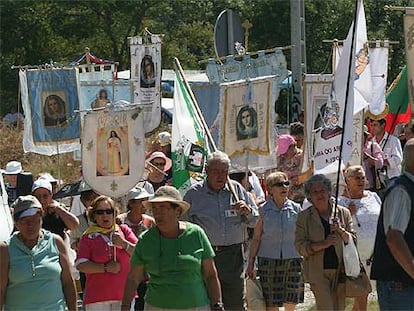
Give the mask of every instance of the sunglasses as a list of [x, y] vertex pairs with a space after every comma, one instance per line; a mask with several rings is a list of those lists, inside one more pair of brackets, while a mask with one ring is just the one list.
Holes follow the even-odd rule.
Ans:
[[290, 181], [285, 181], [281, 182], [277, 182], [272, 185], [272, 186], [277, 187], [279, 187], [286, 186], [286, 187], [290, 185]]
[[152, 162], [153, 165], [161, 167], [166, 165], [166, 162]]
[[107, 209], [103, 210], [96, 210], [95, 209], [94, 214], [98, 215], [102, 215], [106, 214], [108, 215], [112, 215], [114, 214], [114, 210], [112, 209]]

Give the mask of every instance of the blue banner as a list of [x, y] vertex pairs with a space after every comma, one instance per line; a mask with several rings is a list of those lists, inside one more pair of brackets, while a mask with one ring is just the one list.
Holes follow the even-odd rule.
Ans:
[[80, 120], [78, 114], [73, 111], [79, 109], [79, 103], [76, 69], [54, 69], [52, 70], [32, 70], [27, 72], [28, 95], [31, 113], [31, 121], [33, 136], [33, 141], [35, 145], [44, 145], [48, 143], [64, 142], [69, 143], [80, 137]]

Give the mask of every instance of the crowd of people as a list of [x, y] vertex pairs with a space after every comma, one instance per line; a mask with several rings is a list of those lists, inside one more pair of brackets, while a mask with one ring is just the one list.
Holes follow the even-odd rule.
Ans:
[[[263, 310], [292, 310], [305, 300], [305, 283], [309, 283], [318, 310], [344, 310], [347, 295], [344, 249], [355, 242], [359, 256], [361, 273], [371, 277], [371, 288], [377, 289], [380, 310], [414, 310], [414, 163], [414, 135], [412, 123], [406, 124], [404, 146], [397, 137], [385, 131], [385, 120], [371, 120], [364, 128], [363, 157], [361, 165], [347, 166], [343, 172], [343, 184], [336, 198], [331, 177], [319, 174], [304, 176], [299, 169], [303, 160], [304, 128], [300, 122], [292, 123], [289, 134], [278, 135], [276, 168], [268, 171], [261, 183], [254, 171], [234, 169], [226, 152], [214, 151], [208, 155], [205, 167], [205, 179], [195, 184], [182, 196], [172, 183], [171, 135], [167, 132], [160, 133], [146, 154], [146, 172], [141, 181], [121, 198], [115, 199], [98, 193], [82, 179], [69, 207], [54, 198], [57, 182], [50, 174], [41, 174], [31, 179], [29, 189], [20, 174], [25, 173], [20, 162], [10, 160], [4, 171], [15, 227], [13, 235], [0, 245], [0, 309], [9, 310], [76, 310], [81, 297], [83, 310], [256, 310], [253, 296], [246, 288], [246, 280], [258, 281]], [[353, 310], [367, 310], [369, 288], [354, 297]]]

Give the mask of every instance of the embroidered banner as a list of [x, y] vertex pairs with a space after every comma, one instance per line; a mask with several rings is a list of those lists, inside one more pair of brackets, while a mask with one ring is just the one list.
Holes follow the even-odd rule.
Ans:
[[144, 112], [145, 131], [149, 132], [158, 127], [161, 119], [161, 56], [161, 37], [157, 35], [150, 35], [152, 36], [138, 37], [134, 37], [130, 38], [131, 61], [131, 80], [133, 84], [133, 102], [142, 105]]
[[264, 77], [250, 80], [251, 81], [238, 81], [221, 84], [221, 108], [222, 112], [221, 137], [222, 146], [225, 152], [231, 157], [242, 154], [246, 152], [264, 155], [270, 155], [271, 114], [272, 82], [275, 77]]
[[50, 69], [46, 70], [30, 70], [26, 71], [20, 70], [19, 74], [21, 89], [22, 104], [25, 116], [25, 128], [23, 142], [23, 148], [25, 152], [32, 152], [49, 155], [74, 151], [79, 145], [80, 127], [79, 115], [73, 111], [79, 109], [79, 77], [76, 69]]
[[82, 153], [83, 175], [87, 183], [98, 192], [113, 197], [119, 197], [125, 195], [141, 178], [144, 171], [145, 153], [145, 141], [143, 125], [143, 113], [141, 108], [129, 108], [122, 110], [110, 110], [92, 111], [87, 113], [84, 118], [84, 128], [82, 138]]

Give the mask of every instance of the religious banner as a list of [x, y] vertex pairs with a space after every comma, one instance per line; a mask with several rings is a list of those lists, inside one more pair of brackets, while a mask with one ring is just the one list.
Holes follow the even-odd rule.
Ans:
[[104, 108], [109, 103], [115, 103], [121, 100], [131, 103], [133, 96], [130, 81], [120, 80], [116, 80], [118, 81], [103, 83], [87, 83], [81, 82], [80, 87], [81, 93], [80, 110], [86, 110]]
[[[369, 64], [371, 75], [372, 97], [368, 104], [368, 109], [371, 114], [382, 118], [381, 114], [387, 114], [386, 105], [386, 98], [385, 98], [388, 70], [389, 42], [386, 40], [382, 42], [377, 40], [372, 47], [368, 48]], [[335, 49], [335, 53], [336, 67], [340, 58], [342, 50], [342, 46], [337, 46]], [[357, 112], [361, 110], [357, 105], [353, 112]], [[357, 92], [356, 88], [354, 92]]]
[[99, 193], [114, 197], [120, 197], [126, 194], [142, 177], [144, 171], [145, 153], [145, 141], [143, 125], [143, 114], [142, 109], [135, 106], [134, 108], [118, 109], [108, 109], [88, 112], [84, 118], [84, 125], [82, 139], [82, 161], [83, 175], [87, 183]]
[[270, 155], [271, 117], [271, 110], [273, 109], [272, 92], [272, 82], [275, 78], [270, 76], [248, 80], [238, 81], [221, 84], [221, 113], [222, 117], [221, 128], [221, 141], [223, 149], [230, 157], [241, 155], [246, 152], [266, 155]]
[[131, 64], [131, 80], [133, 84], [133, 102], [141, 105], [144, 110], [144, 122], [145, 132], [149, 132], [158, 127], [161, 119], [161, 75], [162, 71], [161, 66], [161, 37], [158, 35], [148, 35], [143, 37], [139, 36], [130, 38]]
[[406, 8], [404, 19], [404, 26], [405, 46], [407, 65], [407, 76], [409, 92], [410, 100], [412, 105], [414, 105], [414, 8]]
[[304, 83], [304, 99], [305, 107], [304, 105], [305, 114], [305, 133], [303, 149], [304, 151], [304, 158], [302, 166], [302, 174], [313, 168], [314, 152], [315, 136], [318, 126], [314, 127], [318, 118], [321, 107], [326, 104], [329, 98], [333, 76], [332, 74], [305, 74]]
[[[344, 44], [343, 50], [333, 82], [329, 97], [326, 103], [322, 103], [318, 108], [318, 116], [315, 120], [313, 126], [315, 133], [314, 156], [314, 172], [323, 174], [334, 173], [338, 171], [340, 166], [344, 166], [349, 162], [353, 149], [353, 115], [365, 107], [368, 103], [367, 99], [370, 95], [369, 81], [372, 75], [366, 72], [367, 66], [368, 47], [366, 43], [366, 27], [365, 16], [363, 6], [363, 0], [358, 0], [356, 19], [351, 26]], [[354, 104], [358, 105], [359, 109], [354, 109]]]
[[79, 147], [80, 126], [79, 115], [74, 111], [79, 109], [79, 77], [76, 69], [71, 68], [69, 69], [46, 69], [24, 70], [19, 71], [22, 104], [25, 116], [25, 121], [23, 143], [23, 148], [25, 152], [33, 152], [48, 155], [70, 152]]
[[206, 73], [211, 83], [226, 83], [224, 82], [274, 75], [278, 75], [282, 77], [282, 82], [288, 75], [287, 62], [284, 54], [281, 48], [275, 48], [273, 52], [257, 51], [257, 57], [252, 58], [249, 54], [241, 56], [230, 55], [225, 58], [223, 63], [217, 64], [215, 59], [209, 59], [206, 69]]

